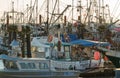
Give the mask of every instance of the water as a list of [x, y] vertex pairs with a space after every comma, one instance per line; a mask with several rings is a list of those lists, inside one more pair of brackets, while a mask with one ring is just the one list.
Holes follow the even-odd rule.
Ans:
[[81, 78], [116, 78], [114, 77], [78, 77]]
[[[112, 69], [107, 69], [106, 71], [105, 69], [100, 69], [103, 70], [103, 72], [101, 71], [101, 72], [93, 72], [93, 73], [88, 73], [88, 74], [85, 74], [80, 76], [84, 76], [84, 77], [78, 77], [78, 78], [115, 78], [115, 72]], [[86, 76], [86, 77], [85, 77]]]

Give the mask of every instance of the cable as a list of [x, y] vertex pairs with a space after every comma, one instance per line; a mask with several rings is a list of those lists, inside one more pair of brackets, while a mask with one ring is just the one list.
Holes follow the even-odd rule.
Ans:
[[114, 6], [112, 13], [113, 15], [115, 8], [116, 10], [116, 5], [118, 4], [119, 0], [118, 0]]
[[119, 19], [120, 15], [120, 12], [115, 18], [115, 20]]
[[115, 13], [118, 8], [120, 4], [119, 0], [116, 2], [116, 3], [112, 12], [112, 15], [114, 15], [114, 11]]

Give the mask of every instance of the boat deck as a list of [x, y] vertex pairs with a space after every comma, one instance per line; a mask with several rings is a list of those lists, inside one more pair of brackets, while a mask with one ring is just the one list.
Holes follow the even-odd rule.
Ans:
[[114, 57], [116, 57], [120, 58], [120, 51], [116, 50], [109, 50], [105, 48], [99, 47], [97, 48], [100, 49], [106, 52], [106, 55]]
[[120, 51], [119, 51], [107, 50], [110, 52], [106, 52], [106, 56], [107, 55], [120, 58]]

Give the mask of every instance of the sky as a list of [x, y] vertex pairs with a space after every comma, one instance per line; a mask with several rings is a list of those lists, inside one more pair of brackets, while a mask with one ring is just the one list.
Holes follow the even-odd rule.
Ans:
[[[22, 11], [25, 10], [25, 9], [27, 6], [28, 3], [29, 5], [31, 0], [0, 0], [0, 17], [3, 15], [4, 11], [10, 11], [12, 8], [12, 2], [14, 2], [14, 9], [18, 11]], [[118, 16], [120, 13], [120, 6], [118, 6], [116, 10], [115, 5], [116, 5], [117, 5], [117, 3], [120, 3], [120, 0], [103, 0], [106, 2], [103, 4], [108, 4], [110, 8], [111, 16], [118, 17], [117, 19], [120, 19], [120, 16]], [[38, 0], [39, 8], [39, 12], [41, 10], [41, 6], [44, 4], [42, 3], [46, 0]], [[63, 5], [67, 4], [71, 4], [71, 1], [73, 0], [59, 0], [64, 3], [63, 4]], [[74, 0], [74, 2], [77, 2], [77, 0]], [[33, 2], [35, 1], [33, 0], [32, 0]], [[43, 10], [46, 8], [42, 9]], [[49, 0], [51, 1], [53, 1], [51, 0]], [[85, 0], [81, 0], [83, 1]], [[53, 0], [54, 1], [56, 0]]]

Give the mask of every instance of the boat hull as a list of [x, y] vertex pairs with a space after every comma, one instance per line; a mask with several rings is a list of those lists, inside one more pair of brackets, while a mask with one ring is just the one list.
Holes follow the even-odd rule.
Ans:
[[107, 56], [112, 63], [113, 63], [116, 68], [120, 68], [120, 57], [118, 57], [107, 55]]
[[43, 72], [45, 71], [39, 72], [34, 72], [36, 71], [31, 72], [23, 71], [25, 72], [18, 71], [20, 72], [14, 71], [15, 72], [9, 71], [0, 71], [0, 78], [78, 78], [79, 76], [79, 72], [70, 72], [68, 71], [64, 72], [58, 71], [60, 72]]

